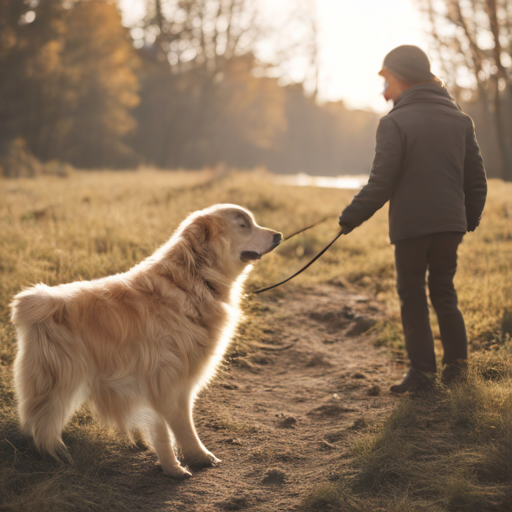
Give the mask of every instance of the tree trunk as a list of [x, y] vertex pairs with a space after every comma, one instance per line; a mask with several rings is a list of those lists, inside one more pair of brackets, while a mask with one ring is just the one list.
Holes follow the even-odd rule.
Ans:
[[502, 164], [502, 178], [506, 181], [512, 181], [512, 156], [509, 142], [510, 138], [509, 127], [505, 124], [505, 120], [503, 114], [503, 104], [500, 91], [499, 90], [499, 79], [496, 77], [495, 86], [496, 88], [494, 102], [494, 116], [498, 141]]

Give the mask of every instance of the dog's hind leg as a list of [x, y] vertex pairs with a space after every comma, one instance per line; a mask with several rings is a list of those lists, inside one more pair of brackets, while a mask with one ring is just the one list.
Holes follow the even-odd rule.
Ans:
[[191, 476], [191, 473], [179, 463], [174, 452], [168, 427], [163, 417], [159, 416], [153, 419], [149, 432], [152, 444], [160, 461], [164, 474], [175, 478], [182, 479]]
[[193, 467], [206, 467], [214, 465], [221, 461], [205, 448], [198, 436], [194, 426], [192, 413], [193, 403], [193, 395], [190, 393], [183, 393], [179, 398], [177, 402], [177, 407], [166, 415], [166, 419], [183, 454], [186, 463]]
[[84, 375], [79, 362], [67, 356], [51, 338], [44, 323], [34, 326], [20, 335], [20, 348], [15, 363], [15, 387], [17, 394], [21, 427], [25, 434], [32, 437], [35, 445], [38, 450], [49, 454], [57, 460], [72, 460], [61, 438], [61, 432], [75, 408], [79, 404], [84, 385]]

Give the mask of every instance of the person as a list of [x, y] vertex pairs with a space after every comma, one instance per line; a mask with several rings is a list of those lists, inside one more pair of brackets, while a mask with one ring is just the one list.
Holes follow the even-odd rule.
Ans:
[[440, 80], [432, 73], [427, 55], [417, 46], [403, 45], [386, 54], [380, 74], [385, 80], [384, 98], [394, 102], [392, 110], [379, 121], [376, 137], [376, 151], [369, 181], [342, 212], [339, 221], [343, 233], [347, 234], [368, 219], [389, 200], [389, 235], [395, 250], [397, 283], [406, 348], [410, 362], [410, 368], [402, 383], [390, 387], [393, 393], [417, 392], [431, 387], [436, 373], [436, 361], [426, 293], [427, 269], [430, 298], [438, 319], [444, 355], [443, 381], [448, 382], [457, 378], [467, 364], [468, 344], [464, 320], [459, 308], [453, 281], [457, 264], [457, 250], [466, 232], [474, 231], [479, 225], [487, 194], [486, 174], [471, 118], [462, 112]]

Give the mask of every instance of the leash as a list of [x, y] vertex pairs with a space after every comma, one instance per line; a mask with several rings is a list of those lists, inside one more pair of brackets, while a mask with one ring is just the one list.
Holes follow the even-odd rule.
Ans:
[[[294, 274], [286, 279], [280, 282], [270, 286], [252, 291], [251, 293], [255, 294], [259, 294], [269, 290], [273, 289], [282, 285], [288, 282], [303, 272], [308, 268], [326, 252], [338, 239], [342, 235], [343, 231], [341, 230], [331, 242], [326, 246], [311, 260], [303, 267]], [[283, 242], [288, 240], [296, 235], [314, 227], [321, 223], [330, 218], [331, 217], [327, 217], [312, 225], [302, 229], [283, 239]]]
[[335, 217], [332, 215], [330, 216], [324, 217], [324, 218], [314, 224], [313, 224], [298, 231], [284, 238], [281, 243], [288, 240], [297, 235], [314, 227], [315, 227], [320, 224], [333, 217]]

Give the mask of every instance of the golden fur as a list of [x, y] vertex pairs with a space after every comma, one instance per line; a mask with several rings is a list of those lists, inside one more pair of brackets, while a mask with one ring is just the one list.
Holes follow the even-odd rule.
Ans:
[[188, 216], [168, 242], [147, 259], [127, 272], [92, 281], [77, 282], [51, 287], [39, 284], [16, 295], [12, 305], [12, 319], [18, 334], [18, 352], [15, 363], [15, 384], [21, 425], [24, 432], [32, 437], [37, 448], [56, 457], [69, 457], [60, 434], [73, 411], [86, 400], [102, 420], [116, 425], [125, 432], [140, 427], [147, 432], [165, 473], [177, 478], [191, 475], [176, 459], [170, 436], [170, 430], [190, 466], [215, 464], [219, 460], [203, 446], [196, 433], [192, 417], [193, 402], [199, 389], [208, 382], [224, 353], [239, 319], [239, 302], [243, 283], [251, 267], [248, 263], [273, 249], [282, 240], [279, 233], [257, 226], [250, 212], [234, 205], [218, 205]]

